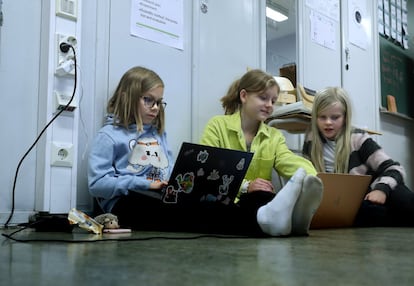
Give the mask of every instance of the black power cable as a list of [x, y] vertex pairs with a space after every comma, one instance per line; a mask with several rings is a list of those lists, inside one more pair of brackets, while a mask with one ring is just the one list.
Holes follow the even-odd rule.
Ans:
[[76, 90], [77, 82], [77, 63], [76, 54], [75, 50], [73, 46], [67, 43], [61, 43], [59, 47], [63, 53], [67, 53], [71, 48], [73, 52], [74, 64], [74, 86], [72, 95], [70, 99], [66, 105], [55, 114], [53, 118], [49, 121], [39, 134], [32, 145], [30, 147], [22, 157], [19, 162], [15, 173], [12, 191], [12, 206], [10, 214], [7, 220], [4, 225], [5, 228], [8, 228], [8, 225], [14, 214], [15, 206], [15, 191], [18, 174], [21, 166], [24, 160], [31, 151], [36, 145], [39, 140], [43, 134], [56, 118], [69, 107], [74, 98]]
[[17, 242], [26, 243], [43, 242], [66, 243], [91, 243], [100, 242], [115, 241], [120, 242], [137, 241], [160, 240], [192, 240], [204, 238], [230, 239], [250, 239], [267, 238], [265, 237], [246, 236], [240, 235], [231, 235], [209, 234], [202, 234], [188, 235], [178, 236], [174, 235], [162, 236], [164, 235], [156, 236], [137, 237], [127, 238], [102, 238], [102, 236], [96, 235], [99, 238], [95, 239], [33, 239], [27, 238], [29, 239], [16, 238], [15, 235], [20, 232], [30, 227], [32, 227], [38, 222], [34, 222], [13, 232], [9, 234], [2, 233], [2, 237], [3, 236], [13, 241]]

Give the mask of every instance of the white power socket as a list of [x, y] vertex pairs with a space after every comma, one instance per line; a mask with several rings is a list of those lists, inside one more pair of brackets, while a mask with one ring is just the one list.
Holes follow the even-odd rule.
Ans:
[[77, 11], [78, 1], [76, 0], [56, 0], [56, 15], [59, 16], [72, 20], [76, 21], [77, 19]]
[[51, 149], [51, 165], [53, 166], [72, 167], [73, 163], [73, 144], [69, 143], [57, 142], [52, 142]]
[[56, 64], [55, 75], [61, 76], [74, 75], [75, 71], [74, 53], [72, 49], [70, 48], [65, 52], [61, 50], [61, 44], [66, 43], [72, 46], [76, 50], [77, 42], [77, 38], [71, 35], [56, 34]]
[[71, 98], [71, 96], [69, 95], [59, 93], [56, 91], [54, 91], [54, 96], [55, 107], [57, 111], [59, 111], [63, 109], [65, 109], [65, 111], [71, 111], [71, 112], [75, 110], [77, 106], [76, 98], [73, 99], [71, 103], [70, 103], [68, 107], [67, 105]]

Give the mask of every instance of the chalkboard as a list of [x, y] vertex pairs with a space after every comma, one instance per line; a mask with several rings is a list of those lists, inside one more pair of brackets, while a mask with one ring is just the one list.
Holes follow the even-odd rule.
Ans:
[[402, 48], [398, 46], [386, 39], [380, 36], [380, 62], [381, 84], [381, 92], [382, 106], [387, 108], [387, 95], [392, 95], [396, 98], [397, 112], [410, 117], [414, 117], [414, 60], [407, 55]]

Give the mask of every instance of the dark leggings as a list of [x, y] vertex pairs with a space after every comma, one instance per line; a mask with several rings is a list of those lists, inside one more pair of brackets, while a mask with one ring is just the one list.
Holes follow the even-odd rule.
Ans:
[[256, 215], [259, 208], [271, 200], [274, 196], [274, 194], [259, 191], [248, 194], [242, 196], [238, 204], [225, 205], [220, 203], [208, 202], [198, 202], [193, 204], [183, 205], [171, 204], [163, 203], [161, 200], [138, 193], [132, 192], [128, 195], [120, 198], [110, 212], [118, 216], [121, 227], [127, 227], [136, 230], [165, 231], [179, 232], [183, 231], [188, 232], [206, 233], [215, 234], [228, 234], [258, 236], [263, 236], [264, 234], [257, 223]]
[[368, 227], [393, 226], [397, 227], [414, 226], [414, 193], [406, 185], [398, 185], [390, 194], [387, 198], [386, 203], [383, 205], [374, 204], [369, 201], [363, 201], [355, 221], [355, 226], [362, 227]]

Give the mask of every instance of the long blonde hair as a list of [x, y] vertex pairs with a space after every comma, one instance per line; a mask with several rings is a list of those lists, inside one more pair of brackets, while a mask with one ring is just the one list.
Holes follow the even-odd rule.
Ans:
[[[142, 119], [139, 110], [139, 106], [141, 97], [150, 90], [157, 87], [164, 87], [164, 83], [157, 73], [144, 67], [137, 66], [129, 69], [122, 77], [113, 95], [108, 102], [107, 112], [115, 116], [114, 125], [121, 126], [128, 128], [129, 124], [137, 124], [137, 131], [143, 131], [143, 126]], [[154, 123], [155, 126], [160, 134], [164, 131], [165, 125], [165, 113], [162, 103], [159, 107], [159, 111]]]
[[228, 90], [226, 95], [221, 98], [222, 105], [225, 111], [225, 114], [232, 114], [239, 110], [242, 104], [240, 98], [240, 91], [243, 89], [249, 92], [263, 92], [269, 88], [274, 86], [278, 87], [279, 92], [280, 88], [273, 76], [259, 69], [253, 69], [245, 73], [241, 78], [234, 81], [230, 86]]
[[339, 87], [329, 87], [317, 92], [314, 99], [312, 111], [311, 128], [313, 136], [313, 142], [310, 155], [311, 156], [311, 160], [315, 167], [320, 173], [325, 171], [323, 156], [323, 145], [324, 139], [318, 129], [317, 123], [318, 115], [326, 109], [339, 102], [342, 105], [344, 114], [344, 125], [341, 131], [335, 139], [336, 144], [334, 170], [335, 173], [348, 173], [349, 158], [351, 151], [351, 132], [352, 128], [351, 123], [352, 117], [350, 101], [346, 91]]

